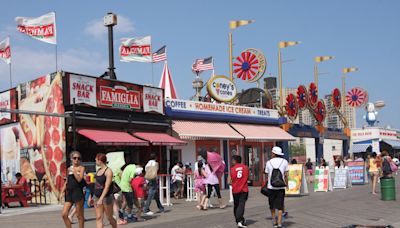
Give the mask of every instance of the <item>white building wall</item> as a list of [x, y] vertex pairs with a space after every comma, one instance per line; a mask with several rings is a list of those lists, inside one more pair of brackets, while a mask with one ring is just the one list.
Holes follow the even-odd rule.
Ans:
[[324, 158], [331, 168], [334, 167], [334, 163], [333, 156], [336, 155], [341, 155], [342, 153], [342, 141], [340, 140], [324, 139]]
[[193, 167], [191, 168], [194, 168], [194, 163], [196, 160], [196, 150], [195, 141], [190, 141], [186, 140], [187, 143], [188, 141], [188, 144], [184, 146], [174, 146], [174, 149], [180, 149], [181, 151], [182, 161], [184, 164], [188, 162], [192, 164]]
[[311, 158], [311, 162], [315, 162], [316, 158], [315, 141], [315, 139], [313, 138], [304, 138], [304, 140], [306, 148], [306, 159]]

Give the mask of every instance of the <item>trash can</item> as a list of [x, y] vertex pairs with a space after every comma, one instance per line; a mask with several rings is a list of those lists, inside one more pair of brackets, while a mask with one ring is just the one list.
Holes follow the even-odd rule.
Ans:
[[388, 201], [392, 200], [396, 200], [395, 181], [396, 180], [392, 177], [385, 177], [380, 179], [381, 189], [381, 200]]

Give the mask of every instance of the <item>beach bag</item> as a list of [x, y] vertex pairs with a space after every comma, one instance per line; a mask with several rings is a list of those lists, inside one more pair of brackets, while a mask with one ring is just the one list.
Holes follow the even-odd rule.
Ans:
[[147, 169], [145, 175], [145, 179], [148, 180], [155, 180], [157, 178], [158, 170], [158, 163], [155, 164], [157, 165], [147, 167]]
[[283, 162], [283, 158], [281, 162], [281, 163], [278, 168], [273, 167], [271, 163], [271, 165], [273, 168], [272, 175], [271, 173], [271, 178], [270, 182], [272, 187], [280, 188], [281, 187], [285, 187], [286, 185], [285, 181], [284, 181], [282, 173], [279, 169]]
[[113, 195], [114, 194], [116, 194], [120, 192], [121, 190], [121, 189], [117, 183], [113, 181], [111, 185]]
[[398, 170], [398, 168], [396, 164], [392, 161], [390, 163], [392, 173], [393, 172], [397, 172]]
[[261, 193], [262, 194], [267, 197], [269, 197], [268, 182], [269, 181], [265, 181], [262, 186], [260, 191]]

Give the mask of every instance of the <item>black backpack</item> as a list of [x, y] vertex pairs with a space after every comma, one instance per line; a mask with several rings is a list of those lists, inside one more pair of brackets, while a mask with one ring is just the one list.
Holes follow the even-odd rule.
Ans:
[[392, 172], [392, 171], [389, 161], [388, 162], [387, 158], [384, 158], [382, 166], [382, 171], [385, 176], [391, 174]]
[[282, 164], [284, 160], [283, 158], [281, 162], [281, 163], [278, 168], [273, 167], [271, 162], [271, 167], [272, 165], [273, 169], [271, 176], [270, 182], [272, 187], [285, 187], [286, 185], [285, 181], [284, 181], [282, 173], [279, 168]]

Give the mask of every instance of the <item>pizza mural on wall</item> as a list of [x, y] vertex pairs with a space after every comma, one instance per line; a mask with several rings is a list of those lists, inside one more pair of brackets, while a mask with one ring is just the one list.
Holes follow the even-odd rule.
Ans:
[[[65, 129], [64, 118], [51, 116], [35, 115], [20, 114], [20, 123], [22, 134], [20, 142], [21, 149], [27, 149], [29, 166], [25, 164], [23, 168], [21, 162], [21, 172], [29, 176], [39, 180], [44, 179], [48, 181], [48, 190], [53, 198], [58, 196], [64, 184], [64, 179], [66, 175], [66, 160], [65, 153], [66, 149], [65, 138]], [[19, 94], [19, 109], [24, 110], [50, 113], [57, 114], [64, 114], [61, 74], [58, 73], [54, 75], [46, 75], [27, 83], [20, 84], [18, 88]]]

